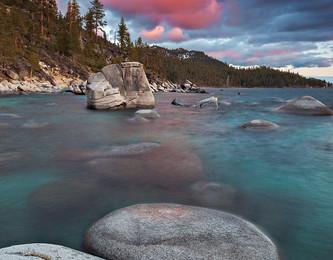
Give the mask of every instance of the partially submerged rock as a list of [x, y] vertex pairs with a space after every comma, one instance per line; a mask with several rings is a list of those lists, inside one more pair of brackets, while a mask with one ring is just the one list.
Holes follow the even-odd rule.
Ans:
[[101, 258], [90, 255], [79, 251], [62, 246], [49, 244], [27, 244], [23, 245], [18, 245], [10, 247], [0, 249], [0, 260], [67, 260], [71, 259], [80, 260], [102, 260]]
[[260, 259], [271, 260], [278, 260], [277, 248], [269, 238], [254, 225], [236, 216], [220, 211], [195, 207], [172, 204], [143, 204], [129, 207], [115, 211], [95, 223], [87, 232], [84, 243], [86, 249], [91, 252], [104, 258], [121, 260], [170, 259], [176, 260], [181, 259], [212, 259], [237, 260], [241, 259], [254, 260]]
[[13, 113], [0, 113], [0, 118], [3, 117], [8, 118], [17, 119], [21, 118], [21, 116]]
[[219, 108], [219, 104], [218, 99], [217, 97], [210, 97], [205, 99], [204, 99], [198, 102], [197, 106], [201, 108], [205, 107], [211, 104], [215, 105], [217, 109]]
[[140, 118], [146, 119], [148, 120], [152, 120], [160, 118], [160, 116], [156, 110], [152, 109], [141, 109], [143, 110], [139, 110], [135, 113], [135, 117]]
[[323, 115], [321, 116], [328, 115], [333, 115], [333, 111], [327, 106], [318, 100], [310, 96], [302, 96], [304, 97], [297, 98], [287, 102], [287, 103], [277, 108], [277, 111], [280, 112], [295, 114], [306, 115]]
[[125, 62], [125, 63], [109, 65], [103, 68], [101, 72], [93, 75], [88, 79], [87, 89], [86, 91], [88, 108], [95, 109], [112, 109], [145, 108], [153, 108], [155, 105], [155, 100], [153, 95], [142, 64], [135, 62]]
[[178, 99], [174, 99], [171, 103], [172, 105], [177, 106], [185, 107], [189, 107], [192, 105], [181, 103], [183, 102], [176, 100]]
[[280, 126], [275, 123], [269, 121], [257, 119], [256, 119], [242, 125], [241, 128], [245, 129], [256, 130], [273, 130], [279, 128], [279, 127]]

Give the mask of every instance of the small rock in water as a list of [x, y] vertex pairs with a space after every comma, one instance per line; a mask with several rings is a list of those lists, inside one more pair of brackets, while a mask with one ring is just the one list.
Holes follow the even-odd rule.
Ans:
[[205, 99], [204, 99], [198, 102], [197, 106], [201, 108], [205, 107], [211, 104], [215, 105], [217, 109], [219, 108], [219, 104], [218, 99], [217, 97], [210, 97]]
[[273, 130], [279, 128], [279, 125], [276, 124], [272, 122], [264, 120], [256, 119], [257, 120], [253, 120], [247, 123], [242, 125], [241, 128], [245, 129], [256, 130]]
[[319, 115], [317, 116], [333, 115], [333, 111], [327, 106], [318, 100], [310, 96], [304, 96], [299, 98], [298, 98], [291, 100], [290, 100], [285, 104], [276, 109], [278, 110], [276, 111], [281, 112], [294, 114], [307, 115]]
[[138, 110], [135, 114], [136, 117], [140, 117], [145, 119], [152, 120], [160, 118], [160, 116], [156, 110], [150, 109], [141, 109], [143, 110]]
[[23, 124], [22, 127], [25, 128], [33, 128], [31, 129], [42, 128], [48, 126], [48, 123], [38, 123], [32, 120], [30, 121], [29, 121]]
[[101, 258], [90, 255], [73, 249], [62, 246], [49, 244], [26, 244], [22, 245], [18, 245], [0, 249], [0, 260], [39, 260], [37, 259], [44, 260], [67, 260], [71, 259], [80, 260], [102, 260]]
[[87, 231], [84, 243], [85, 248], [90, 252], [106, 259], [121, 259], [142, 260], [155, 259], [192, 260], [196, 259], [229, 260], [237, 260], [241, 259], [254, 260], [262, 259], [269, 260], [275, 260], [279, 258], [276, 246], [267, 236], [254, 225], [240, 218], [226, 212], [203, 208], [172, 204], [140, 204], [115, 211], [98, 221]]
[[0, 117], [14, 118], [17, 119], [22, 117], [18, 115], [13, 113], [0, 113]]

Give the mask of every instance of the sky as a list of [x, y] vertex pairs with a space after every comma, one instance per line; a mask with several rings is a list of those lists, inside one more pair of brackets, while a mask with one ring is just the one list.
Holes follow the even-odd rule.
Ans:
[[[197, 0], [101, 0], [106, 9], [107, 30], [111, 39], [122, 15], [126, 19], [132, 38], [142, 37], [146, 42], [174, 49], [181, 48], [203, 51], [207, 54], [220, 60], [236, 66], [252, 66], [263, 65], [296, 72], [309, 77], [324, 77], [333, 81], [333, 4], [331, 0]], [[84, 13], [89, 5], [89, 0], [78, 0]], [[59, 0], [62, 9], [68, 0]]]

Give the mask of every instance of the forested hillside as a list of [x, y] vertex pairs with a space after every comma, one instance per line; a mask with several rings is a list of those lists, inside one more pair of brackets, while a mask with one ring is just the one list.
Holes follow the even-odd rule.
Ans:
[[119, 24], [110, 25], [117, 29], [117, 43], [110, 43], [103, 29], [106, 24], [103, 6], [99, 0], [91, 0], [89, 9], [86, 14], [82, 14], [76, 0], [69, 0], [66, 14], [62, 14], [58, 11], [56, 0], [0, 0], [0, 79], [7, 78], [9, 70], [17, 73], [21, 80], [34, 76], [52, 81], [49, 75], [45, 74], [41, 67], [43, 63], [65, 75], [76, 75], [84, 80], [92, 72], [96, 71], [107, 64], [133, 60], [142, 62], [145, 66], [151, 81], [155, 78], [166, 79], [178, 83], [188, 79], [198, 84], [208, 86], [241, 86], [245, 87], [266, 86], [282, 87], [301, 86], [322, 87], [327, 86], [326, 82], [315, 79], [307, 79], [299, 75], [280, 71], [265, 67], [261, 67], [250, 69], [238, 69], [210, 57], [199, 51], [189, 51], [182, 49], [170, 50], [156, 46], [149, 46], [143, 42], [141, 38], [132, 41], [125, 22], [122, 18]]

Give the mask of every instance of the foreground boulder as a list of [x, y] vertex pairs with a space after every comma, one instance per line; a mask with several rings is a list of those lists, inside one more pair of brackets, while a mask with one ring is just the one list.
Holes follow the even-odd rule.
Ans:
[[142, 64], [135, 62], [127, 62], [125, 63], [109, 65], [103, 68], [101, 72], [93, 75], [89, 78], [86, 91], [88, 108], [95, 109], [107, 109], [152, 108], [155, 106], [155, 100], [153, 95]]
[[279, 125], [276, 124], [272, 122], [264, 120], [256, 119], [242, 125], [241, 128], [245, 129], [254, 130], [273, 130], [279, 128]]
[[0, 249], [0, 260], [36, 260], [40, 259], [47, 260], [67, 260], [71, 259], [80, 260], [101, 260], [101, 258], [97, 257], [78, 251], [72, 249], [57, 245], [47, 244], [27, 244], [23, 245], [19, 245], [6, 248]]
[[107, 259], [127, 260], [164, 259], [216, 259], [232, 260], [245, 259], [249, 260], [253, 259], [278, 259], [277, 249], [271, 240], [254, 225], [238, 217], [221, 211], [173, 204], [141, 204], [118, 210], [106, 216], [93, 225], [87, 232], [84, 245], [88, 251]]
[[278, 108], [277, 109], [278, 112], [282, 112], [287, 113], [305, 115], [333, 115], [333, 111], [327, 106], [318, 100], [310, 96], [305, 96], [298, 98], [294, 99], [283, 105]]

